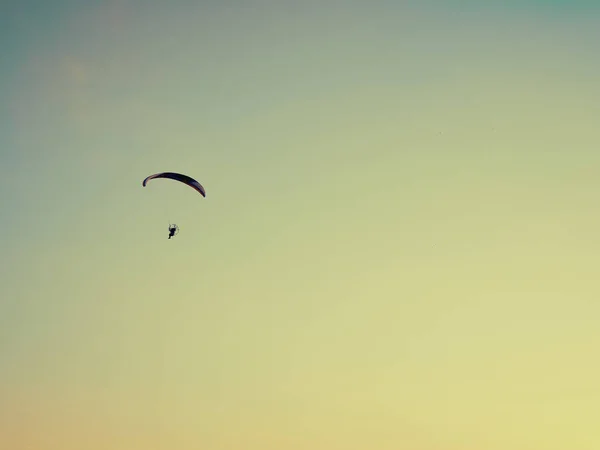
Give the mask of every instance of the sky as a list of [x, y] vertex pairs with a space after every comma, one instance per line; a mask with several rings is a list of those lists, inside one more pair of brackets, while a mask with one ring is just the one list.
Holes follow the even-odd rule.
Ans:
[[[595, 450], [600, 448], [599, 416], [600, 268], [600, 130], [600, 6], [592, 1], [399, 1], [385, 0], [67, 1], [6, 1], [0, 7], [0, 396], [0, 447], [15, 450], [232, 450], [398, 450]], [[205, 185], [207, 198], [174, 181], [155, 180], [142, 187], [144, 177], [160, 171], [185, 172]], [[167, 227], [173, 221], [182, 228], [178, 236], [169, 241]]]

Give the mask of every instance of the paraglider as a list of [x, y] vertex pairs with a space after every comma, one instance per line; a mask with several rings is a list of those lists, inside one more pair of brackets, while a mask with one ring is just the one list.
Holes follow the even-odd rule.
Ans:
[[170, 239], [179, 233], [179, 227], [175, 224], [169, 224], [169, 229], [168, 227], [169, 233], [168, 239]]
[[[204, 197], [206, 197], [206, 193], [204, 187], [196, 180], [186, 175], [181, 174], [172, 172], [163, 172], [148, 176], [148, 177], [143, 180], [142, 185], [144, 188], [150, 180], [158, 178], [172, 179], [173, 180], [178, 181], [187, 185], [194, 189]], [[175, 224], [169, 223], [169, 231], [168, 240], [175, 236], [179, 233], [179, 227]]]
[[199, 182], [192, 178], [186, 175], [181, 174], [172, 172], [164, 172], [151, 175], [144, 179], [142, 185], [145, 187], [150, 180], [157, 178], [164, 178], [176, 180], [188, 185], [200, 193], [204, 197], [206, 197], [206, 193], [204, 188]]

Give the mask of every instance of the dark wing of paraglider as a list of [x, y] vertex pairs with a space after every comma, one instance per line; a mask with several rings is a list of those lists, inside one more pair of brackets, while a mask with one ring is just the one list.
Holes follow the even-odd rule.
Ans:
[[188, 185], [194, 189], [198, 192], [204, 197], [206, 197], [206, 193], [204, 188], [199, 182], [192, 178], [188, 176], [182, 174], [170, 172], [162, 172], [164, 173], [159, 173], [149, 176], [143, 180], [143, 186], [145, 187], [148, 181], [157, 178], [164, 178], [176, 180]]

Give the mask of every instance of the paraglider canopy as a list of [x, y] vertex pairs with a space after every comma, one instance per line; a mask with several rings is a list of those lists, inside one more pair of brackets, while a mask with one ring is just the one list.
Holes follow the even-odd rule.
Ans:
[[148, 181], [157, 178], [165, 178], [175, 180], [183, 183], [191, 187], [201, 194], [204, 197], [206, 197], [206, 193], [204, 188], [199, 182], [192, 178], [186, 175], [181, 174], [172, 172], [164, 172], [151, 175], [144, 179], [142, 185], [145, 187]]

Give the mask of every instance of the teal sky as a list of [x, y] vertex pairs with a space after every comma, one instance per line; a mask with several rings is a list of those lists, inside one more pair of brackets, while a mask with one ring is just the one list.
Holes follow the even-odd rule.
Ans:
[[[241, 1], [173, 2], [112, 0], [89, 2], [5, 2], [0, 8], [0, 202], [0, 449], [272, 449], [563, 450], [600, 448], [598, 431], [599, 323], [600, 135], [600, 5], [583, 1]], [[159, 179], [142, 188], [142, 178], [159, 171], [181, 171], [198, 179], [208, 191], [205, 200], [185, 186]], [[182, 227], [177, 239], [166, 240], [169, 220]]]

